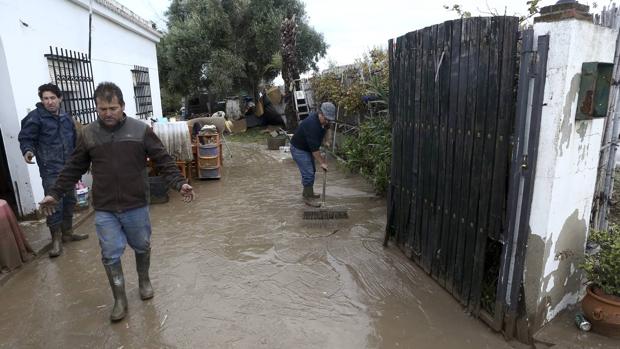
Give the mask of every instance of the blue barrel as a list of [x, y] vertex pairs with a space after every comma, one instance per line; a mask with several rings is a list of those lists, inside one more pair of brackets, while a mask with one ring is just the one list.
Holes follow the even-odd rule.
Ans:
[[199, 145], [198, 153], [199, 157], [211, 157], [218, 156], [219, 154], [219, 148], [217, 144], [208, 144], [206, 145]]

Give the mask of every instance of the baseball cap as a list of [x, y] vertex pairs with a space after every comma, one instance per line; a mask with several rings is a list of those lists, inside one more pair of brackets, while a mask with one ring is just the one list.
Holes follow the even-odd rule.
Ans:
[[336, 108], [334, 104], [330, 102], [325, 102], [321, 104], [320, 109], [321, 112], [328, 121], [335, 121], [336, 117]]

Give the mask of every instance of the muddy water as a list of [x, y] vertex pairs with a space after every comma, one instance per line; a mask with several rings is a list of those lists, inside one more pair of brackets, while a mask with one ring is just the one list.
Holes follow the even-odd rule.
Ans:
[[[452, 298], [395, 249], [383, 249], [381, 244], [385, 221], [385, 201], [373, 195], [370, 187], [361, 179], [334, 169], [328, 173], [327, 205], [349, 209], [350, 219], [319, 224], [302, 220], [302, 211], [308, 208], [301, 202], [299, 176], [293, 161], [257, 145], [231, 144], [233, 158], [226, 158], [223, 178], [218, 181], [193, 181], [198, 197], [193, 204], [184, 204], [174, 192], [170, 203], [152, 206], [153, 248], [151, 275], [156, 294], [154, 299], [144, 302], [139, 299], [133, 254], [129, 248], [123, 258], [129, 304], [129, 316], [120, 323], [110, 324], [108, 320], [112, 299], [95, 238], [66, 245], [65, 254], [56, 259], [41, 258], [23, 268], [0, 289], [0, 347], [5, 348], [509, 348], [506, 343], [477, 320], [470, 318]], [[92, 219], [80, 227], [79, 231], [93, 231]]]

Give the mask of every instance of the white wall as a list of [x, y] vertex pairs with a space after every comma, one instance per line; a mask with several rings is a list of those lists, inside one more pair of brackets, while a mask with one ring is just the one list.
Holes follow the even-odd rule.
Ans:
[[[29, 213], [35, 209], [33, 198], [34, 196], [30, 180], [31, 176], [30, 170], [21, 159], [21, 152], [17, 138], [20, 128], [19, 119], [15, 117], [18, 113], [15, 102], [11, 78], [8, 68], [2, 37], [0, 37], [0, 95], [5, 97], [3, 103], [0, 103], [0, 128], [1, 130], [11, 176], [12, 183], [18, 204], [22, 202], [22, 210]], [[18, 184], [16, 189], [14, 185], [16, 181]], [[38, 180], [38, 176], [34, 177]]]
[[577, 303], [581, 285], [581, 275], [577, 268], [584, 250], [589, 223], [604, 120], [575, 121], [582, 62], [613, 62], [616, 37], [616, 32], [585, 21], [572, 19], [556, 22], [534, 24], [535, 36], [550, 34], [547, 76], [543, 104], [538, 156], [530, 222], [531, 234], [528, 243], [525, 277], [526, 301], [529, 314], [536, 314], [538, 325], [543, 325], [568, 305]]
[[93, 76], [95, 80], [95, 85], [103, 81], [110, 81], [116, 83], [123, 92], [126, 105], [125, 112], [130, 116], [135, 117], [136, 111], [131, 70], [136, 65], [148, 67], [151, 86], [151, 93], [153, 101], [153, 115], [162, 116], [159, 85], [159, 78], [157, 72], [157, 59], [155, 43], [137, 35], [127, 35], [128, 30], [107, 19], [98, 16], [93, 21], [93, 39], [92, 54]]
[[[0, 61], [0, 91], [5, 99], [12, 94], [11, 100], [0, 104], [0, 120], [12, 179], [18, 183], [24, 213], [31, 213], [36, 207], [36, 202], [43, 197], [43, 193], [37, 167], [33, 165], [27, 166], [22, 158], [17, 138], [20, 128], [20, 120], [38, 103], [37, 86], [50, 80], [47, 61], [43, 54], [49, 53], [50, 46], [88, 53], [88, 10], [89, 0], [20, 0], [0, 0], [0, 41], [2, 45]], [[116, 82], [123, 90], [127, 115], [134, 116], [136, 112], [131, 71], [134, 65], [149, 67], [154, 116], [162, 115], [157, 67], [156, 45], [160, 37], [151, 30], [146, 29], [104, 6], [99, 0], [94, 0], [93, 5], [92, 56], [93, 77], [96, 84], [102, 81]]]

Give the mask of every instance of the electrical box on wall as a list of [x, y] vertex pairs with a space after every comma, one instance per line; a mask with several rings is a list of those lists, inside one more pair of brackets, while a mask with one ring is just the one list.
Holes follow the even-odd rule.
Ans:
[[589, 62], [584, 62], [582, 65], [581, 79], [579, 91], [576, 115], [575, 120], [588, 120], [594, 118], [605, 117], [607, 113], [609, 94], [612, 81], [613, 63]]

